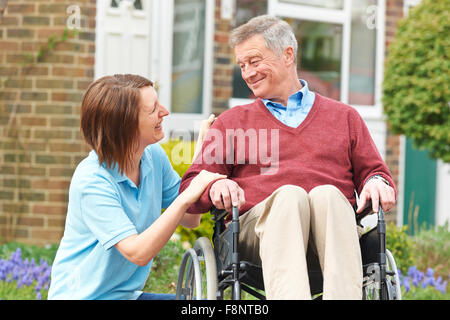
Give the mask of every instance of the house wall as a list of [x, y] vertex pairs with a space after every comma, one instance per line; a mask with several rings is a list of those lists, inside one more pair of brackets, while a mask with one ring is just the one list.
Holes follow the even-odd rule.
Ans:
[[[87, 149], [80, 136], [79, 123], [79, 108], [84, 90], [93, 79], [95, 26], [95, 1], [85, 0], [60, 1], [56, 0], [10, 0], [0, 26], [0, 242], [13, 240], [41, 245], [59, 242], [64, 228], [70, 179], [77, 164], [87, 153]], [[80, 27], [77, 35], [71, 36], [52, 47], [52, 38], [59, 42], [68, 22], [73, 24], [75, 16], [70, 15], [76, 11], [66, 12], [69, 5], [77, 5], [80, 10]], [[41, 61], [37, 61], [37, 56], [40, 51], [44, 53]], [[47, 53], [40, 48], [50, 49]]]

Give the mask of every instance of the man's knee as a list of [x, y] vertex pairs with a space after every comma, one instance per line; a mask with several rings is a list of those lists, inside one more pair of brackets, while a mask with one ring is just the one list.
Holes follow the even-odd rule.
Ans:
[[[344, 195], [336, 186], [332, 185], [323, 185], [313, 188], [309, 193], [310, 205], [314, 210], [315, 214], [325, 214], [334, 212], [338, 211], [341, 214], [346, 213], [350, 216], [354, 217], [354, 212], [352, 207], [349, 201]], [[333, 210], [328, 210], [331, 208]]]
[[270, 197], [269, 201], [266, 204], [266, 208], [273, 212], [272, 216], [283, 217], [281, 216], [292, 217], [297, 217], [300, 213], [302, 216], [309, 217], [310, 213], [308, 194], [304, 189], [298, 186], [292, 185], [283, 185], [274, 191]]
[[314, 188], [309, 192], [309, 196], [313, 201], [316, 200], [324, 200], [331, 197], [333, 198], [336, 197], [347, 201], [347, 200], [340, 190], [335, 186], [333, 185], [321, 185]]
[[298, 186], [292, 185], [283, 185], [274, 191], [273, 194], [276, 198], [285, 201], [301, 201], [305, 199], [307, 199], [308, 195], [306, 191], [302, 188]]

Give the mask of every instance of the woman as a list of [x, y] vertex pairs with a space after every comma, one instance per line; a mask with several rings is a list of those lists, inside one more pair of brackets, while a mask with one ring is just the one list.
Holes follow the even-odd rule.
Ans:
[[[147, 299], [158, 298], [169, 299], [175, 297], [141, 292], [149, 273], [153, 257], [159, 252], [170, 238], [178, 224], [188, 227], [199, 226], [201, 215], [186, 214], [187, 208], [196, 201], [209, 183], [225, 176], [204, 171], [187, 190], [178, 195], [180, 178], [174, 170], [162, 148], [157, 142], [163, 138], [162, 119], [170, 113], [160, 104], [152, 82], [142, 77], [134, 75], [115, 75], [101, 78], [91, 84], [84, 95], [81, 110], [81, 127], [85, 140], [94, 149], [76, 168], [70, 185], [68, 209], [64, 234], [59, 246], [52, 269], [51, 283], [48, 295], [49, 299]], [[198, 148], [205, 131], [199, 134]], [[161, 216], [161, 208], [167, 208]], [[209, 125], [214, 120], [210, 116]]]

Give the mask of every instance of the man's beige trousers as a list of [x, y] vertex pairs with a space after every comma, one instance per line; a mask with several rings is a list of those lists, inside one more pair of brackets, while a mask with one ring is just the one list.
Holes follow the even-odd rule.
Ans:
[[362, 299], [362, 264], [354, 210], [346, 198], [336, 187], [329, 185], [320, 186], [315, 188], [308, 193], [300, 187], [291, 185], [286, 185], [277, 189], [267, 198], [240, 217], [241, 230], [239, 244], [241, 259], [262, 265], [265, 290], [268, 299], [311, 299], [306, 256], [309, 240], [318, 256], [323, 275], [323, 299]]

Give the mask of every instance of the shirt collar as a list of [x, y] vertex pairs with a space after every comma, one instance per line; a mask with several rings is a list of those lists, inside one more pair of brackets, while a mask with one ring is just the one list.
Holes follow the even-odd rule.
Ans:
[[[150, 152], [146, 149], [145, 149], [142, 158], [141, 156], [140, 168], [141, 172], [140, 173], [140, 180], [143, 181], [144, 179], [151, 170], [150, 162], [151, 156]], [[128, 180], [132, 181], [124, 174], [120, 173], [119, 167], [116, 162], [110, 169], [105, 161], [102, 163], [102, 167], [106, 169], [112, 176], [117, 183], [123, 182]], [[95, 158], [98, 163], [98, 156], [94, 150], [93, 149], [90, 153], [91, 156]]]
[[[307, 96], [309, 93], [308, 82], [302, 79], [298, 79], [302, 85], [302, 87], [303, 88], [289, 96], [288, 101], [293, 101], [294, 103], [293, 105], [297, 106], [297, 109], [301, 107], [303, 97]], [[282, 108], [286, 110], [287, 106], [285, 106], [280, 103], [274, 102], [268, 99], [262, 99], [263, 103], [267, 106], [269, 105], [276, 108]]]

